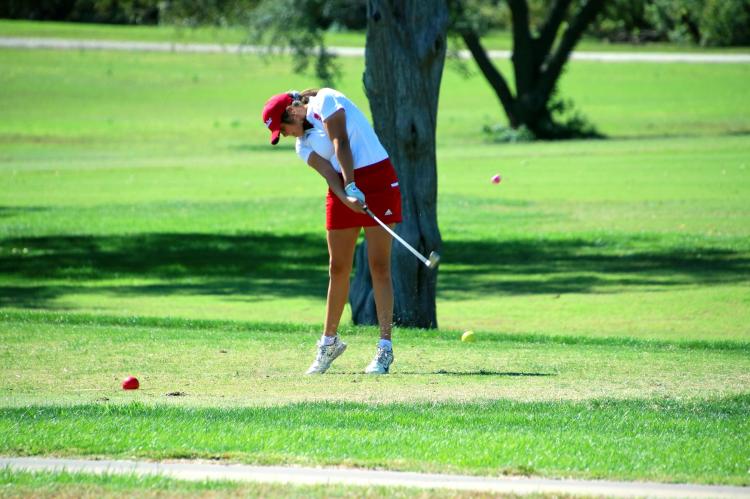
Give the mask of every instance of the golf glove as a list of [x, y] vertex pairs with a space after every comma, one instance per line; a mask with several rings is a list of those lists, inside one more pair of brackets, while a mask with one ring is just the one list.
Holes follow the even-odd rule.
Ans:
[[365, 197], [364, 195], [355, 184], [353, 181], [345, 186], [345, 192], [348, 197], [354, 198], [361, 204], [365, 205]]

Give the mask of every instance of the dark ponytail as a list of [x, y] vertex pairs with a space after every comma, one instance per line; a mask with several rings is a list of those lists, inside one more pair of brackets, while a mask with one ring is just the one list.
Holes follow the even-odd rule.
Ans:
[[[303, 106], [308, 104], [311, 97], [317, 96], [318, 89], [307, 89], [300, 92], [293, 90], [287, 91], [287, 95], [293, 99], [292, 106]], [[281, 123], [290, 123], [291, 121], [287, 112], [285, 110], [281, 118]]]
[[318, 89], [307, 89], [299, 92], [293, 90], [286, 93], [295, 101], [291, 105], [308, 105], [310, 98], [316, 96], [318, 92]]

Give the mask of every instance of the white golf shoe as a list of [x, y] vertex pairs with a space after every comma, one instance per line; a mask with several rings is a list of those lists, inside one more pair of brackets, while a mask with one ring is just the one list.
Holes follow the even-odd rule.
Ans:
[[318, 352], [315, 360], [305, 374], [322, 374], [326, 372], [330, 366], [332, 362], [346, 350], [347, 344], [343, 343], [336, 335], [334, 342], [330, 345], [325, 345], [318, 341]]
[[378, 347], [375, 357], [372, 361], [366, 368], [364, 372], [367, 374], [388, 374], [390, 366], [394, 360], [393, 350], [391, 348], [385, 349], [387, 348]]

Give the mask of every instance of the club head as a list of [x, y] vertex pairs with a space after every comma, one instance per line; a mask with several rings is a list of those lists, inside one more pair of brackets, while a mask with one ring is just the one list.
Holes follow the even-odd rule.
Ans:
[[436, 268], [439, 263], [440, 259], [440, 255], [436, 252], [432, 251], [429, 255], [427, 264], [425, 265], [429, 268], [432, 269]]

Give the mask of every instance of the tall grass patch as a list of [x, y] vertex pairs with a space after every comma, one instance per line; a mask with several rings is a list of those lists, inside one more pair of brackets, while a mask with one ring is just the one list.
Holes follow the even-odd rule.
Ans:
[[698, 401], [649, 400], [527, 403], [497, 401], [480, 404], [409, 404], [369, 405], [349, 403], [305, 403], [262, 408], [182, 408], [133, 404], [123, 405], [41, 406], [0, 409], [0, 452], [24, 455], [106, 455], [123, 457], [229, 459], [255, 463], [336, 464], [420, 471], [462, 472], [489, 475], [521, 473], [561, 476], [748, 484], [746, 465], [748, 450], [745, 436], [750, 429], [746, 415], [750, 407], [750, 397], [739, 396], [730, 398]]

